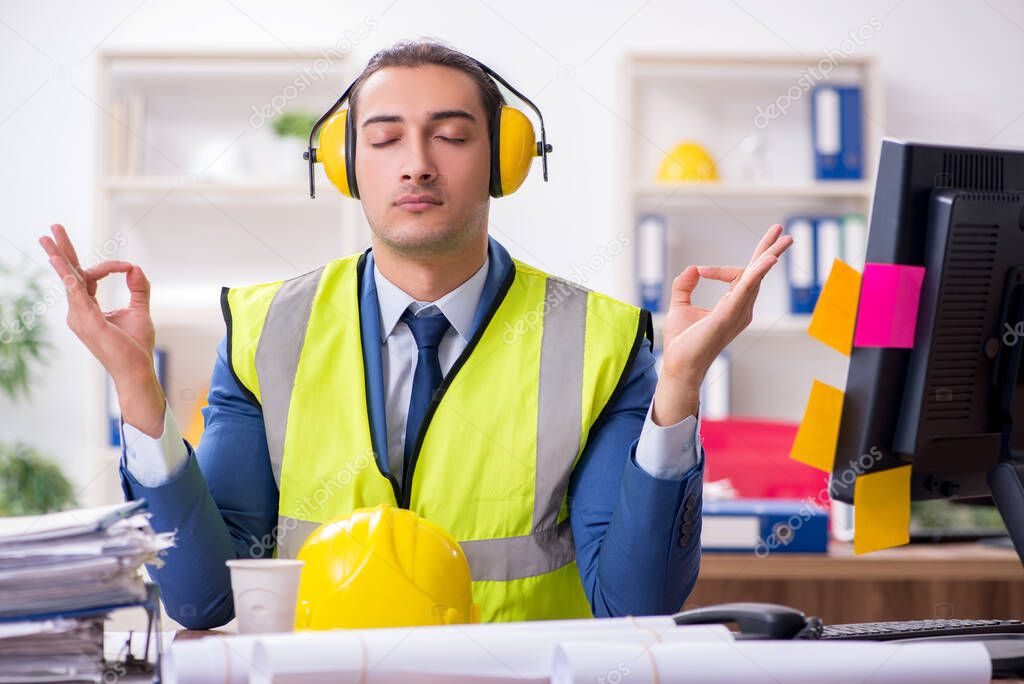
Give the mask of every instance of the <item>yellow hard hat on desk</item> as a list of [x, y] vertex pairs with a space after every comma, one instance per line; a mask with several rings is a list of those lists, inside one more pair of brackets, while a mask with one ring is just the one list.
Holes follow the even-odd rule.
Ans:
[[372, 508], [364, 508], [322, 525], [313, 532], [296, 556], [304, 562], [296, 612], [296, 629], [359, 628], [479, 623], [479, 607], [472, 602], [472, 588], [469, 564], [460, 546], [444, 529], [409, 510], [380, 505]]

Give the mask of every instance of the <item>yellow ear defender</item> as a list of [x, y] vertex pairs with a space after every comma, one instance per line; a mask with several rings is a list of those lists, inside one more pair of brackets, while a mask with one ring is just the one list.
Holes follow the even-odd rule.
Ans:
[[[494, 127], [491, 133], [491, 162], [489, 192], [492, 197], [502, 197], [515, 192], [525, 180], [534, 157], [541, 157], [544, 181], [548, 181], [547, 166], [547, 155], [553, 151], [552, 145], [548, 144], [542, 115], [539, 109], [526, 97], [486, 65], [474, 59], [476, 63], [488, 76], [502, 84], [529, 106], [537, 115], [540, 121], [541, 137], [537, 142], [533, 125], [522, 111], [499, 103]], [[354, 123], [349, 116], [349, 108], [340, 108], [348, 98], [354, 83], [349, 85], [339, 99], [316, 123], [311, 130], [308, 147], [303, 156], [308, 162], [311, 199], [315, 196], [314, 163], [322, 163], [329, 180], [343, 195], [359, 199], [359, 194], [355, 172], [355, 140]], [[319, 147], [314, 147], [313, 142], [319, 130]]]

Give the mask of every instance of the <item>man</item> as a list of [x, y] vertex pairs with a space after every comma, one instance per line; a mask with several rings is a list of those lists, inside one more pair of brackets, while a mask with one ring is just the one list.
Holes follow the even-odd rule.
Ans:
[[[675, 278], [665, 323], [662, 377], [655, 373], [647, 312], [552, 277], [513, 258], [488, 232], [491, 132], [502, 95], [474, 60], [433, 43], [403, 43], [377, 54], [357, 80], [349, 100], [360, 201], [373, 232], [371, 249], [286, 281], [225, 290], [222, 300], [228, 330], [213, 370], [202, 445], [195, 451], [181, 437], [153, 369], [154, 328], [148, 310], [150, 286], [139, 265], [114, 260], [83, 270], [62, 226], [40, 241], [68, 289], [70, 327], [112, 375], [121, 404], [123, 433], [122, 485], [126, 498], [147, 498], [156, 530], [178, 529], [178, 543], [155, 574], [170, 616], [189, 628], [212, 628], [230, 620], [234, 611], [225, 560], [236, 557], [293, 556], [316, 524], [363, 506], [385, 503], [407, 507], [451, 531], [466, 552], [484, 621], [664, 613], [679, 610], [698, 575], [703, 454], [697, 437], [698, 389], [713, 359], [750, 321], [760, 281], [792, 241], [775, 225], [766, 233], [746, 268], [689, 266]], [[94, 296], [98, 279], [124, 272], [132, 299], [126, 309], [101, 313]], [[712, 310], [697, 308], [689, 299], [701, 276], [729, 283], [729, 291]]]

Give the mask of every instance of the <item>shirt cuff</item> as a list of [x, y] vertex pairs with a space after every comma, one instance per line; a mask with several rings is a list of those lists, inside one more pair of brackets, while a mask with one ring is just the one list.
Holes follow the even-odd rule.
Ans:
[[188, 460], [188, 451], [173, 414], [165, 398], [164, 427], [161, 437], [154, 438], [121, 420], [121, 437], [125, 452], [125, 462], [128, 472], [144, 487], [156, 487], [166, 483], [181, 472]]
[[654, 478], [680, 480], [691, 470], [703, 462], [703, 451], [699, 442], [700, 426], [700, 411], [698, 407], [697, 416], [691, 415], [672, 425], [660, 426], [653, 422], [652, 414], [653, 402], [647, 413], [644, 425], [635, 450], [635, 459], [638, 466]]

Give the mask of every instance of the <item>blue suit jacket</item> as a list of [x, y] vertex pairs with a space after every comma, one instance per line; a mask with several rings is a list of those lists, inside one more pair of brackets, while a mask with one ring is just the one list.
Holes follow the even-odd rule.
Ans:
[[[593, 429], [569, 483], [570, 518], [581, 579], [596, 617], [671, 613], [680, 609], [696, 581], [700, 559], [701, 494], [703, 458], [679, 480], [654, 478], [638, 466], [633, 455], [657, 382], [651, 346], [642, 344], [625, 382]], [[186, 442], [188, 457], [185, 467], [157, 488], [142, 486], [128, 471], [122, 454], [121, 483], [126, 499], [146, 498], [156, 531], [177, 530], [177, 545], [166, 553], [162, 568], [150, 567], [169, 615], [188, 629], [220, 627], [233, 618], [233, 604], [226, 559], [269, 556], [267, 541], [277, 520], [278, 492], [270, 464], [261, 407], [233, 376], [227, 359], [226, 340], [221, 341], [211, 380], [202, 439], [196, 451]], [[360, 315], [372, 437], [379, 466], [387, 473], [385, 409], [378, 302], [372, 272], [372, 254], [369, 250], [360, 285]], [[474, 321], [474, 331], [514, 264], [506, 250], [492, 238], [489, 245], [491, 265]]]

